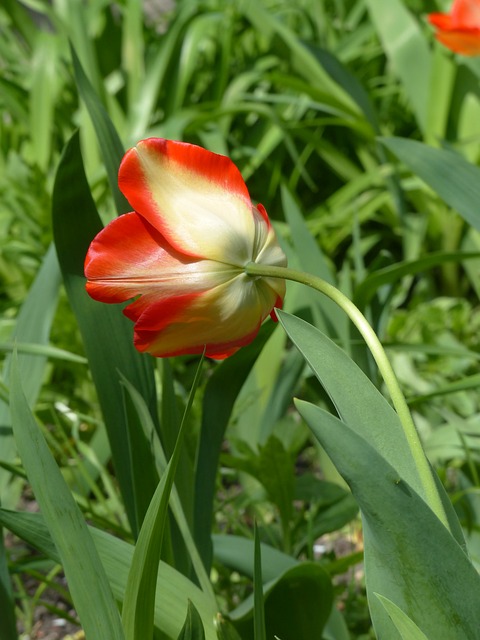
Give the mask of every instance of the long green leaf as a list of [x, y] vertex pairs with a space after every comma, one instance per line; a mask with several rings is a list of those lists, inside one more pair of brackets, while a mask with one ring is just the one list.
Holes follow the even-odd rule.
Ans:
[[[170, 499], [170, 506], [179, 530], [181, 533], [190, 562], [195, 572], [200, 586], [205, 593], [210, 594], [212, 601], [215, 601], [215, 597], [209, 576], [206, 571], [194, 542], [182, 505], [176, 486], [177, 480], [172, 488]], [[154, 459], [159, 477], [163, 475], [167, 467], [167, 459], [158, 435], [155, 430], [155, 426], [149, 412], [144, 400], [140, 395], [126, 379], [121, 379], [130, 396], [138, 414], [140, 422], [144, 430], [145, 436], [151, 444]], [[164, 425], [162, 421], [162, 429]]]
[[[12, 337], [14, 341], [33, 343], [40, 347], [49, 344], [50, 331], [57, 305], [61, 276], [53, 244], [45, 255], [41, 268], [20, 309]], [[31, 407], [35, 404], [44, 378], [45, 368], [47, 361], [45, 354], [37, 354], [23, 353], [18, 356], [19, 367], [24, 385], [24, 391]], [[10, 416], [8, 405], [0, 400], [0, 455], [3, 460], [11, 462], [15, 453], [15, 449], [10, 426]], [[7, 382], [10, 376], [11, 356], [9, 353], [5, 358], [2, 374], [3, 381]], [[0, 497], [11, 475], [0, 471]]]
[[[184, 622], [187, 609], [188, 600], [191, 600], [199, 612], [204, 623], [206, 640], [217, 640], [215, 625], [217, 610], [210, 598], [206, 596], [189, 580], [169, 565], [161, 562], [156, 582], [155, 626], [168, 638], [177, 638]], [[133, 555], [134, 547], [130, 544], [114, 537], [110, 534], [92, 527], [88, 527], [107, 575], [116, 600], [120, 603], [124, 600], [126, 582]], [[0, 508], [0, 522], [8, 529], [55, 561], [60, 562], [59, 556], [41, 514], [13, 512]], [[93, 635], [94, 640], [99, 636]]]
[[416, 260], [409, 260], [398, 262], [387, 267], [373, 271], [359, 285], [356, 289], [354, 297], [355, 302], [360, 308], [364, 308], [366, 305], [377, 292], [379, 288], [387, 284], [391, 284], [408, 275], [412, 275], [423, 272], [434, 267], [451, 262], [460, 262], [466, 260], [474, 259], [479, 257], [478, 252], [437, 252], [425, 255]]
[[263, 592], [263, 585], [261, 563], [261, 548], [257, 525], [255, 521], [254, 528], [254, 585], [254, 610], [253, 614], [254, 620], [254, 640], [266, 640], [265, 618]]
[[408, 10], [402, 0], [366, 0], [366, 4], [390, 62], [395, 73], [400, 79], [415, 112], [419, 125], [424, 131], [427, 127], [427, 119], [429, 100], [429, 87], [431, 68], [431, 55], [426, 38], [416, 19]]
[[[335, 279], [322, 251], [312, 236], [306, 224], [303, 216], [297, 204], [286, 187], [282, 185], [282, 203], [293, 241], [302, 268], [307, 272], [319, 276], [331, 284], [335, 284]], [[316, 292], [311, 291], [310, 295], [320, 312], [322, 324], [320, 326], [326, 328], [328, 334], [341, 340], [344, 345], [348, 343], [348, 331], [347, 318], [333, 301], [327, 299]]]
[[[42, 348], [48, 344], [51, 326], [56, 308], [60, 283], [60, 273], [53, 245], [52, 244], [44, 259], [41, 268], [29, 292], [20, 309], [12, 338], [34, 344], [40, 351], [36, 353], [26, 352], [18, 355], [18, 365], [25, 383], [25, 391], [30, 407], [34, 405], [38, 396], [44, 376], [47, 359], [46, 354], [41, 352]], [[8, 391], [4, 396], [0, 393], [0, 457], [5, 466], [0, 467], [0, 498], [9, 506], [10, 495], [7, 490], [11, 477], [9, 466], [14, 458], [16, 450], [12, 432], [10, 410], [8, 404]], [[13, 640], [17, 638], [10, 581], [5, 567], [0, 573], [0, 608], [2, 612], [0, 624], [0, 636], [6, 640]], [[2, 381], [7, 382], [10, 376], [11, 362], [11, 353], [5, 356], [2, 373]], [[3, 536], [0, 536], [0, 556], [4, 557], [5, 553]]]
[[455, 210], [470, 224], [476, 229], [480, 231], [480, 214], [478, 204], [480, 200], [480, 169], [467, 161], [459, 154], [453, 151], [437, 149], [416, 141], [400, 138], [381, 138], [381, 142], [414, 173], [431, 187], [449, 206]]
[[122, 620], [124, 625], [126, 640], [140, 640], [152, 637], [153, 629], [156, 577], [160, 560], [160, 556], [165, 528], [168, 521], [167, 516], [170, 495], [182, 448], [188, 418], [200, 377], [203, 361], [203, 356], [199, 363], [189, 396], [173, 453], [150, 503], [137, 541], [126, 587], [125, 599], [122, 611]]
[[[120, 306], [102, 304], [94, 301], [86, 294], [83, 264], [90, 242], [102, 227], [85, 177], [77, 133], [65, 148], [57, 173], [53, 195], [53, 227], [56, 247], [68, 296], [82, 334], [86, 353], [104, 417], [117, 477], [133, 532], [137, 534], [158, 481], [149, 446], [141, 429], [130, 430], [124, 410], [124, 399], [119, 377], [119, 371], [142, 394], [154, 420], [156, 419], [156, 396], [152, 360], [137, 352], [133, 345], [132, 325], [122, 314]], [[134, 486], [133, 477], [137, 482]]]
[[16, 620], [14, 610], [14, 602], [13, 593], [8, 568], [6, 551], [3, 542], [3, 527], [0, 526], [0, 609], [2, 613], [0, 617], [0, 637], [3, 640], [17, 640]]
[[[339, 415], [345, 423], [367, 441], [422, 497], [423, 489], [397, 414], [388, 402], [359, 368], [344, 352], [321, 332], [304, 321], [283, 312], [278, 312], [279, 319], [289, 336], [300, 351], [331, 398]], [[450, 501], [443, 487], [438, 482], [438, 489], [451, 530], [460, 545], [465, 545], [462, 531]]]
[[198, 450], [195, 480], [194, 528], [194, 535], [197, 547], [208, 572], [210, 570], [212, 555], [211, 530], [216, 477], [221, 446], [235, 401], [253, 365], [274, 328], [271, 322], [263, 325], [259, 334], [253, 343], [226, 360], [214, 371], [206, 386], [203, 401], [203, 408], [200, 441]]
[[[308, 562], [301, 562], [288, 569], [263, 587], [263, 595], [265, 611], [266, 638], [272, 638], [277, 637], [283, 640], [297, 640], [301, 638], [321, 638], [323, 630], [331, 612], [333, 600], [333, 589], [329, 575], [318, 563]], [[230, 617], [243, 637], [249, 638], [254, 637], [254, 596], [250, 596], [230, 613]]]
[[189, 601], [187, 615], [185, 623], [177, 640], [204, 640], [205, 636], [203, 624], [200, 616], [197, 610], [191, 601]]
[[72, 45], [71, 52], [76, 81], [79, 92], [86, 106], [92, 121], [97, 136], [100, 149], [107, 172], [110, 188], [113, 195], [118, 213], [124, 213], [132, 209], [118, 187], [117, 178], [119, 165], [124, 154], [124, 148], [106, 110], [88, 79], [82, 67], [79, 59]]
[[58, 550], [75, 606], [86, 634], [90, 637], [100, 637], [106, 640], [122, 640], [124, 636], [118, 611], [105, 573], [85, 522], [36, 423], [22, 389], [18, 364], [14, 358], [12, 368], [10, 401], [13, 429], [18, 450], [36, 498]]
[[379, 593], [393, 602], [430, 638], [441, 640], [465, 640], [478, 637], [480, 626], [480, 578], [463, 549], [407, 481], [405, 475], [392, 465], [362, 437], [343, 422], [321, 409], [303, 401], [296, 401], [297, 408], [350, 487], [361, 508], [364, 523], [366, 580], [372, 617], [377, 635], [392, 640], [401, 638], [379, 600], [372, 594]]
[[377, 593], [373, 594], [378, 598], [386, 610], [397, 630], [400, 633], [402, 640], [428, 640], [427, 636], [423, 633], [413, 621], [396, 605], [392, 601]]
[[332, 105], [337, 106], [353, 116], [358, 115], [359, 111], [356, 103], [327, 73], [311, 51], [300, 39], [294, 30], [281, 21], [276, 15], [271, 12], [261, 3], [250, 0], [243, 0], [240, 6], [243, 13], [261, 33], [271, 38], [275, 35], [281, 39], [289, 50], [289, 58], [298, 73], [307, 79], [310, 84], [320, 89], [324, 94], [325, 99]]

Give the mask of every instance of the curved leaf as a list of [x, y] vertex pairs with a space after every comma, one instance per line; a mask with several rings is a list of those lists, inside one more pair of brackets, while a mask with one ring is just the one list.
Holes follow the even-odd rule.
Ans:
[[401, 637], [378, 599], [372, 595], [376, 592], [389, 599], [409, 617], [427, 637], [442, 640], [465, 640], [477, 637], [480, 626], [480, 577], [463, 549], [416, 492], [403, 475], [363, 438], [350, 427], [324, 410], [302, 401], [296, 401], [297, 408], [350, 487], [361, 509], [364, 523], [366, 584], [372, 616], [377, 636], [394, 640]]
[[437, 149], [417, 141], [394, 137], [379, 139], [385, 146], [414, 173], [431, 187], [449, 206], [455, 210], [471, 225], [476, 229], [480, 231], [480, 214], [478, 204], [480, 200], [480, 169], [467, 161], [459, 154], [451, 150]]

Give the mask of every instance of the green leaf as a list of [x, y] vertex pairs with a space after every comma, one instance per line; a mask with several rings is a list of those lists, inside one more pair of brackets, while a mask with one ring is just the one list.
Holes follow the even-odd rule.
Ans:
[[370, 273], [366, 277], [355, 290], [354, 299], [356, 305], [363, 309], [377, 292], [379, 288], [387, 284], [391, 284], [406, 276], [424, 272], [437, 266], [451, 262], [460, 262], [466, 260], [475, 259], [479, 257], [478, 252], [437, 252], [425, 255], [416, 260], [411, 260], [401, 261]]
[[175, 474], [178, 464], [186, 430], [188, 418], [200, 377], [203, 361], [203, 356], [200, 360], [189, 396], [173, 453], [171, 458], [155, 492], [148, 509], [138, 538], [127, 582], [124, 605], [122, 611], [122, 618], [126, 640], [139, 640], [152, 637], [154, 613], [156, 579], [165, 528], [168, 521], [168, 507]]
[[480, 198], [480, 169], [467, 161], [459, 154], [453, 151], [437, 149], [416, 141], [400, 138], [381, 138], [380, 141], [400, 160], [414, 173], [431, 187], [449, 206], [455, 210], [471, 225], [480, 231], [480, 215], [478, 205]]
[[177, 640], [205, 640], [205, 634], [203, 624], [200, 616], [197, 610], [190, 600], [188, 602], [188, 608], [185, 623]]
[[[253, 577], [254, 571], [254, 566], [253, 562], [254, 554], [254, 545], [253, 541], [239, 536], [222, 534], [213, 534], [212, 536], [215, 559], [231, 569], [249, 577]], [[263, 577], [266, 582], [273, 580], [281, 574], [298, 563], [293, 557], [274, 548], [262, 542], [261, 547], [262, 573]]]
[[95, 129], [100, 149], [107, 172], [110, 188], [113, 195], [118, 214], [130, 211], [131, 207], [119, 189], [117, 179], [119, 166], [124, 154], [124, 148], [106, 110], [95, 92], [82, 67], [79, 59], [72, 45], [71, 53], [77, 86], [81, 97], [85, 103]]
[[17, 640], [18, 637], [16, 627], [15, 606], [10, 578], [8, 568], [7, 557], [4, 544], [3, 533], [3, 529], [0, 525], [0, 609], [3, 613], [0, 617], [0, 637], [3, 640]]
[[[56, 309], [61, 278], [60, 272], [54, 246], [51, 245], [43, 260], [42, 265], [19, 311], [11, 341], [33, 343], [40, 346], [45, 346], [49, 341], [51, 327]], [[47, 360], [45, 355], [26, 353], [18, 354], [18, 362], [21, 376], [24, 381], [24, 391], [31, 408], [35, 405], [44, 377]], [[9, 409], [7, 404], [0, 399], [0, 457], [7, 462], [12, 462], [15, 454], [15, 447], [10, 426], [11, 422]], [[2, 375], [3, 380], [7, 382], [10, 376], [11, 357], [9, 353], [4, 360]], [[0, 496], [10, 478], [10, 474], [0, 470]]]
[[427, 118], [428, 113], [431, 66], [431, 55], [426, 38], [416, 19], [408, 10], [402, 0], [389, 0], [387, 4], [384, 0], [366, 0], [366, 4], [383, 46], [394, 72], [400, 79], [415, 113], [420, 128], [425, 131], [428, 125]]
[[235, 401], [254, 363], [274, 328], [273, 323], [266, 323], [253, 343], [247, 347], [240, 350], [215, 369], [206, 386], [204, 395], [201, 430], [195, 478], [194, 535], [197, 546], [207, 571], [210, 569], [212, 552], [211, 529], [216, 478], [220, 451], [225, 433]]
[[[302, 268], [307, 272], [322, 278], [331, 284], [335, 284], [335, 279], [323, 253], [307, 227], [303, 216], [292, 196], [286, 187], [282, 185], [282, 199], [283, 209], [291, 232], [294, 245]], [[348, 327], [346, 317], [335, 303], [315, 291], [311, 291], [309, 294], [321, 316], [320, 326], [325, 329], [328, 334], [341, 340], [343, 344], [348, 344]]]
[[[217, 611], [211, 599], [203, 594], [190, 580], [168, 565], [161, 561], [156, 583], [155, 626], [169, 638], [176, 638], [184, 623], [188, 599], [193, 602], [204, 622], [206, 640], [217, 640], [215, 625]], [[88, 527], [107, 575], [116, 600], [120, 603], [124, 600], [126, 582], [134, 551], [134, 547], [130, 544], [114, 537], [109, 533], [90, 527]], [[61, 561], [43, 519], [40, 514], [14, 512], [0, 508], [0, 522], [19, 537], [41, 551], [56, 562]]]
[[292, 514], [295, 484], [294, 457], [292, 453], [286, 450], [283, 444], [275, 435], [271, 435], [264, 445], [259, 445], [259, 454], [255, 462], [255, 475], [258, 480], [265, 488], [270, 499], [277, 507], [279, 511], [284, 534], [288, 535], [290, 521]]
[[64, 150], [55, 181], [52, 208], [54, 238], [68, 297], [78, 323], [83, 339], [86, 353], [104, 417], [117, 478], [134, 535], [138, 533], [142, 521], [158, 481], [149, 445], [141, 429], [130, 430], [124, 408], [124, 399], [119, 372], [135, 387], [145, 400], [152, 416], [156, 420], [156, 396], [152, 359], [139, 353], [133, 346], [133, 325], [123, 315], [120, 305], [107, 305], [92, 300], [85, 291], [85, 278], [83, 272], [84, 259], [92, 239], [102, 228], [85, 176], [79, 144], [78, 134], [75, 134]]
[[55, 34], [45, 31], [39, 30], [31, 63], [32, 83], [29, 95], [30, 101], [30, 116], [29, 121], [31, 136], [31, 141], [34, 160], [43, 171], [47, 171], [51, 153], [53, 133], [55, 129], [55, 108], [58, 90], [58, 70], [56, 66], [60, 41]]
[[351, 97], [361, 110], [375, 132], [379, 131], [379, 125], [378, 118], [368, 93], [363, 84], [349, 70], [342, 62], [329, 51], [315, 46], [309, 45], [309, 49], [331, 78], [344, 89], [347, 94]]
[[[206, 572], [192, 536], [177, 488], [177, 481], [180, 470], [179, 466], [177, 477], [170, 496], [170, 506], [184, 543], [183, 552], [188, 554], [188, 562], [195, 572], [200, 586], [204, 592], [210, 595], [211, 599], [215, 602], [215, 597], [209, 576]], [[151, 443], [152, 451], [159, 477], [163, 475], [167, 467], [167, 459], [153, 421], [143, 398], [126, 379], [122, 378], [122, 383], [126, 389], [136, 410], [146, 438]], [[162, 430], [165, 423], [162, 422]], [[163, 397], [164, 403], [167, 398]]]
[[[277, 637], [283, 640], [297, 640], [301, 638], [320, 638], [331, 611], [333, 600], [333, 590], [329, 574], [320, 566], [316, 563], [303, 562], [297, 564], [284, 572], [270, 583], [264, 586], [264, 598], [266, 637], [271, 638]], [[252, 637], [253, 627], [253, 599], [250, 595], [237, 609], [230, 613], [230, 617], [235, 624], [242, 637]]]
[[287, 48], [291, 62], [297, 73], [306, 78], [309, 83], [322, 91], [324, 99], [331, 105], [336, 106], [345, 111], [350, 115], [357, 115], [359, 111], [356, 103], [327, 73], [308, 47], [301, 41], [296, 32], [260, 3], [252, 0], [246, 0], [239, 5], [246, 18], [266, 37], [272, 39], [274, 35], [281, 39]]
[[[288, 335], [302, 354], [329, 395], [341, 419], [371, 445], [422, 497], [423, 488], [399, 419], [393, 408], [354, 362], [343, 351], [321, 332], [301, 319], [281, 311], [277, 314]], [[437, 486], [451, 530], [460, 545], [465, 545], [462, 531], [453, 507], [442, 485], [438, 481]]]
[[343, 422], [325, 411], [306, 402], [296, 401], [297, 408], [350, 487], [361, 509], [364, 524], [366, 584], [374, 627], [378, 636], [394, 640], [400, 637], [383, 607], [373, 594], [377, 592], [392, 600], [429, 638], [454, 640], [475, 637], [480, 625], [480, 577], [462, 548], [415, 491], [407, 479], [361, 436]]
[[378, 598], [386, 610], [389, 616], [394, 624], [402, 639], [403, 640], [428, 640], [428, 638], [408, 616], [396, 605], [392, 601], [377, 593], [373, 594]]
[[[231, 569], [249, 577], [253, 577], [254, 571], [254, 544], [252, 540], [237, 536], [213, 534], [212, 538], [214, 546], [214, 556], [216, 560]], [[273, 581], [291, 568], [299, 564], [298, 560], [287, 554], [261, 542], [261, 559], [263, 579], [268, 582]], [[324, 635], [327, 640], [348, 640], [350, 636], [347, 631], [345, 623], [334, 604], [324, 630]], [[341, 573], [345, 572], [346, 568], [342, 567]]]
[[114, 640], [122, 640], [124, 636], [118, 611], [104, 570], [82, 515], [74, 500], [34, 419], [22, 389], [18, 364], [14, 358], [12, 369], [10, 402], [14, 435], [18, 450], [35, 495], [59, 553], [74, 603], [83, 627], [88, 636]]
[[254, 574], [253, 578], [254, 600], [254, 609], [253, 613], [254, 623], [254, 640], [266, 640], [265, 616], [264, 605], [262, 571], [261, 550], [260, 540], [256, 520], [254, 526]]

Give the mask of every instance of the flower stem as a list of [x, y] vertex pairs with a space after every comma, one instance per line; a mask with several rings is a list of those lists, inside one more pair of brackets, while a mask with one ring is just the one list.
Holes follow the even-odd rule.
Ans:
[[400, 387], [396, 376], [380, 341], [365, 317], [353, 302], [336, 288], [321, 278], [285, 267], [270, 266], [254, 263], [250, 263], [245, 266], [246, 275], [280, 278], [304, 284], [324, 294], [339, 306], [347, 315], [357, 328], [364, 339], [376, 363], [388, 390], [394, 407], [402, 425], [407, 443], [416, 466], [425, 495], [426, 500], [441, 522], [449, 529], [447, 518], [435, 481], [431, 468], [425, 454], [416, 428], [406, 401]]

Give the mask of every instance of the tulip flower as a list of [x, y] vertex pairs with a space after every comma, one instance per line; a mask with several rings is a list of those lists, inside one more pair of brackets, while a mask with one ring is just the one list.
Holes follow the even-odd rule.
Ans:
[[119, 170], [119, 187], [134, 210], [113, 220], [92, 241], [85, 260], [86, 290], [93, 299], [108, 303], [120, 303], [135, 298], [124, 310], [124, 314], [135, 322], [134, 343], [138, 350], [158, 357], [202, 353], [206, 348], [206, 356], [223, 360], [254, 339], [262, 323], [269, 314], [275, 319], [273, 308], [281, 307], [285, 292], [284, 279], [246, 275], [246, 264], [285, 267], [286, 258], [279, 245], [263, 205], [254, 206], [240, 172], [230, 159], [190, 144], [153, 138], [142, 141], [125, 154]]
[[454, 0], [450, 13], [432, 13], [428, 15], [428, 20], [437, 30], [435, 34], [436, 39], [452, 51], [458, 53], [468, 56], [480, 55], [480, 0]]

